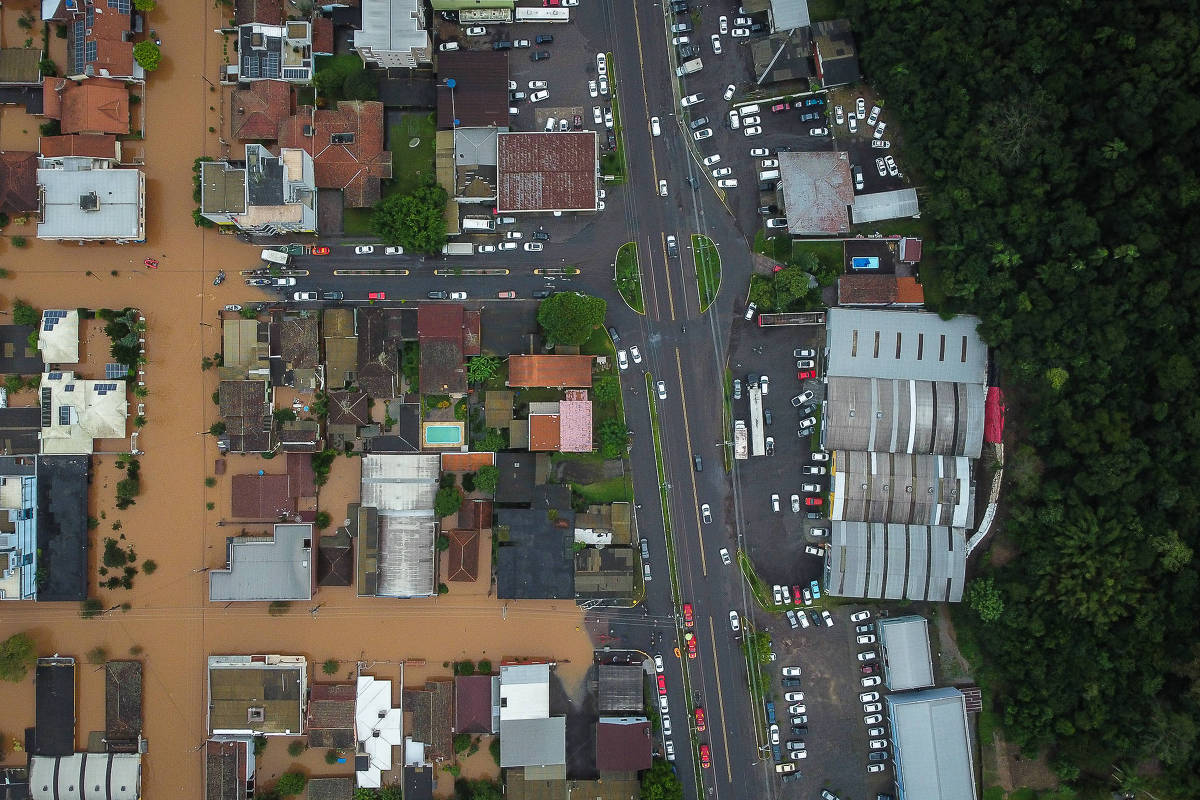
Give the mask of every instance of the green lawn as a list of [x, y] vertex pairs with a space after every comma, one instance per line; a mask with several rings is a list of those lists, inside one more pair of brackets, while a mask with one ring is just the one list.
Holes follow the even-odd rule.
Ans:
[[721, 278], [721, 261], [719, 252], [712, 240], [705, 236], [695, 234], [691, 236], [698, 288], [698, 294], [701, 312], [706, 311], [715, 299], [719, 289]]
[[808, 0], [809, 15], [812, 22], [833, 20], [846, 17], [845, 6], [844, 0]]
[[628, 479], [624, 476], [617, 476], [612, 478], [589, 484], [571, 484], [572, 490], [592, 504], [606, 504], [616, 502], [632, 502], [632, 494]]
[[618, 290], [622, 298], [630, 308], [639, 313], [644, 313], [644, 303], [641, 286], [641, 276], [636, 242], [627, 242], [618, 249], [616, 258], [615, 281]]
[[821, 262], [831, 266], [843, 264], [844, 258], [843, 244], [839, 241], [811, 241], [797, 240], [792, 243], [791, 251], [793, 260], [805, 252], [813, 253]]
[[374, 236], [375, 233], [371, 225], [373, 208], [345, 208], [343, 212], [343, 234], [348, 235]]
[[[393, 178], [385, 183], [384, 196], [407, 193], [435, 182], [435, 154], [436, 122], [434, 113], [409, 113], [401, 116], [399, 124], [389, 126], [387, 144], [392, 155]], [[409, 141], [417, 138], [421, 141], [417, 147], [409, 148]]]

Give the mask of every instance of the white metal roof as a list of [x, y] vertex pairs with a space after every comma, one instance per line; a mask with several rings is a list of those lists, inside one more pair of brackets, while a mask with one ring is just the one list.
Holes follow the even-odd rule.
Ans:
[[897, 190], [856, 195], [852, 207], [853, 220], [855, 224], [867, 223], [884, 220], [912, 217], [919, 213], [919, 205], [915, 188]]
[[75, 753], [67, 756], [55, 757], [34, 755], [30, 758], [28, 783], [30, 796], [34, 800], [137, 800], [140, 796], [141, 754], [97, 753]]
[[507, 720], [542, 719], [549, 717], [549, 664], [529, 664], [527, 665], [502, 665], [500, 677], [500, 718], [502, 723]]
[[933, 686], [934, 678], [927, 620], [917, 615], [879, 619], [878, 629], [885, 658], [885, 674], [888, 687], [893, 691], [898, 691]]
[[392, 748], [403, 744], [401, 709], [392, 707], [392, 681], [377, 680], [370, 676], [360, 676], [357, 680], [357, 694], [355, 712], [355, 734], [361, 751], [368, 756], [369, 764], [366, 770], [356, 771], [357, 786], [377, 789], [381, 784], [381, 773], [392, 770]]
[[500, 724], [501, 757], [500, 762], [501, 767], [542, 766], [565, 764], [565, 717], [532, 719], [502, 720]]
[[37, 169], [37, 181], [43, 191], [43, 221], [38, 223], [37, 238], [58, 239], [139, 240], [144, 238], [143, 207], [144, 183], [142, 173], [135, 169]]
[[962, 529], [932, 526], [834, 521], [832, 525], [830, 546], [827, 552], [824, 574], [825, 591], [833, 596], [961, 602], [965, 579], [966, 549], [966, 532]]
[[960, 314], [947, 321], [930, 312], [833, 308], [827, 312], [827, 375], [834, 376], [892, 378], [982, 384], [986, 382], [987, 348], [977, 331], [978, 317]]
[[354, 32], [354, 44], [356, 48], [367, 48], [380, 52], [406, 52], [416, 49], [426, 49], [429, 42], [428, 33], [421, 27], [422, 23], [418, 10], [418, 0], [361, 0], [362, 28]]
[[964, 698], [956, 688], [947, 688], [887, 695], [898, 784], [902, 789], [901, 796], [926, 800], [973, 800], [977, 797]]
[[309, 524], [276, 524], [272, 537], [231, 537], [227, 543], [228, 560], [226, 569], [210, 571], [210, 600], [215, 602], [230, 601], [268, 601], [309, 600], [312, 595], [313, 556], [312, 551], [313, 526]]
[[785, 31], [810, 25], [810, 15], [807, 0], [771, 0], [771, 16], [773, 31]]

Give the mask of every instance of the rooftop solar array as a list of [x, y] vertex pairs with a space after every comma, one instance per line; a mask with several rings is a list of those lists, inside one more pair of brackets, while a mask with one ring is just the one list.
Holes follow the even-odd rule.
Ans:
[[47, 310], [43, 312], [43, 331], [52, 331], [57, 324], [59, 320], [63, 319], [67, 316], [68, 312], [64, 310]]
[[102, 396], [108, 393], [117, 391], [119, 384], [115, 383], [100, 383], [95, 386], [97, 394]]
[[120, 379], [126, 377], [129, 373], [129, 369], [125, 364], [115, 363], [109, 363], [105, 365], [105, 379]]

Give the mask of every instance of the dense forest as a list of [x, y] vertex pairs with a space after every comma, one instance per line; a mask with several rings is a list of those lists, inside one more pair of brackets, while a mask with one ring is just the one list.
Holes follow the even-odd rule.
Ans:
[[1092, 794], [1112, 785], [1114, 768], [1142, 774], [1126, 783], [1155, 786], [1159, 797], [1200, 797], [1200, 584], [1195, 556], [1200, 504], [1200, 395], [1195, 363], [1200, 351], [1200, 228], [1200, 84], [1200, 32], [1197, 3], [1131, 0], [990, 3], [974, 0], [847, 0], [865, 76], [879, 91], [897, 131], [896, 158], [920, 188], [923, 216], [936, 235], [921, 276], [941, 309], [976, 312], [995, 355], [1009, 407], [1003, 541], [977, 571], [997, 593], [977, 592], [969, 629], [983, 651], [983, 681], [1008, 737], [1029, 752], [1048, 752], [1059, 776]]

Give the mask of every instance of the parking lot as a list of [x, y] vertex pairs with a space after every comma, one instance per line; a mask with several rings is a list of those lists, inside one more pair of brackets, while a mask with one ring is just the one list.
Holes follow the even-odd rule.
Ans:
[[[879, 661], [859, 662], [856, 655], [877, 646], [856, 644], [856, 625], [875, 624], [876, 617], [855, 624], [849, 616], [861, 608], [844, 606], [831, 609], [834, 626], [812, 624], [808, 629], [792, 630], [783, 615], [769, 615], [757, 613], [759, 627], [770, 631], [777, 660], [766, 668], [771, 682], [766, 692], [775, 702], [784, 763], [795, 763], [802, 777], [783, 789], [784, 793], [814, 798], [818, 789], [827, 788], [840, 798], [872, 798], [891, 789], [893, 779], [890, 739], [885, 713], [880, 711], [883, 721], [867, 726], [859, 697], [862, 692], [879, 692], [882, 706], [885, 686], [862, 686], [863, 666], [869, 665], [880, 671]], [[889, 739], [887, 767], [881, 774], [867, 774], [870, 729], [883, 728], [883, 738]], [[785, 693], [803, 691], [807, 733], [793, 734], [789, 709], [795, 703], [785, 700]], [[783, 667], [800, 666], [800, 687], [783, 686]], [[790, 761], [786, 742], [803, 740], [808, 757]]]

